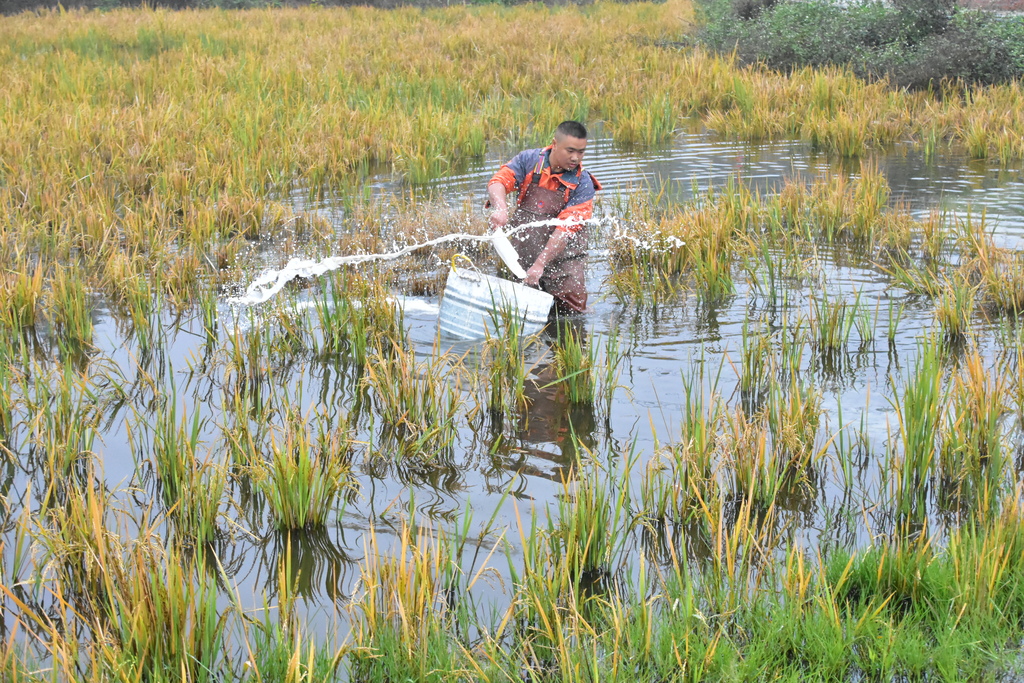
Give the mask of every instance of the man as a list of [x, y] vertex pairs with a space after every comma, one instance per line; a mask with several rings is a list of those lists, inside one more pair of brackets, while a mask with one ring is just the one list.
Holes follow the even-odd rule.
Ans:
[[[555, 296], [557, 313], [583, 312], [586, 307], [585, 271], [587, 234], [585, 221], [592, 216], [594, 195], [602, 185], [580, 164], [587, 145], [587, 130], [580, 122], [566, 121], [557, 126], [551, 146], [523, 151], [499, 169], [488, 185], [489, 206], [494, 209], [489, 220], [493, 229], [508, 231], [529, 223], [558, 220], [560, 224], [526, 228], [511, 235], [510, 240], [518, 253], [520, 265], [527, 273], [524, 283], [541, 289]], [[506, 195], [518, 191], [516, 209], [510, 213]]]

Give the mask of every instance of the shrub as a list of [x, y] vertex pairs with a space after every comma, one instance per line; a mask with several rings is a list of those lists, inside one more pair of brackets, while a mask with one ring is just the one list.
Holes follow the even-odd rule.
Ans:
[[841, 4], [827, 0], [710, 0], [701, 7], [703, 24], [699, 37], [704, 44], [723, 52], [734, 52], [743, 62], [762, 62], [771, 67], [784, 70], [805, 66], [846, 65], [863, 77], [891, 79], [895, 85], [922, 89], [948, 79], [985, 84], [1009, 81], [1024, 75], [1024, 18], [1005, 17], [957, 8], [954, 0], [894, 0], [890, 5], [873, 0], [852, 4]]

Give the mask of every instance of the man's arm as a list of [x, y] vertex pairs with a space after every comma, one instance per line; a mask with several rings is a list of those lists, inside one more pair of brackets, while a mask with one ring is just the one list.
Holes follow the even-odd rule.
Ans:
[[507, 188], [500, 182], [492, 182], [488, 186], [487, 190], [492, 210], [490, 217], [490, 225], [493, 230], [501, 230], [507, 225], [508, 219]]
[[528, 271], [524, 283], [530, 286], [536, 286], [541, 278], [548, 263], [557, 258], [564, 250], [569, 239], [574, 238], [574, 233], [559, 229], [555, 229], [542, 251]]
[[489, 182], [487, 189], [489, 200], [485, 206], [493, 210], [490, 219], [490, 225], [493, 230], [503, 229], [508, 223], [508, 211], [507, 194], [515, 191], [518, 186], [522, 183], [536, 154], [536, 150], [527, 150], [520, 153], [510, 161], [502, 166]]
[[533, 286], [537, 285], [549, 263], [558, 258], [564, 250], [569, 240], [574, 238], [582, 230], [584, 222], [592, 217], [594, 196], [601, 185], [587, 172], [583, 181], [570, 195], [568, 206], [559, 214], [558, 219], [565, 222], [555, 228], [543, 250], [534, 263], [528, 270], [524, 283]]

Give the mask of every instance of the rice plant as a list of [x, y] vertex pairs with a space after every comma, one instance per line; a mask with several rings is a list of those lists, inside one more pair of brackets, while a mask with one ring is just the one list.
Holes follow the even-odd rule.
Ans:
[[588, 340], [584, 334], [569, 327], [556, 343], [554, 348], [555, 364], [558, 379], [557, 383], [563, 390], [569, 403], [573, 405], [593, 405], [597, 391], [596, 372], [598, 368], [598, 345], [594, 339]]
[[16, 271], [5, 273], [0, 285], [4, 295], [4, 308], [0, 310], [0, 316], [6, 325], [16, 330], [25, 327], [33, 327], [38, 319], [40, 303], [43, 297], [43, 269], [41, 264], [37, 264], [31, 274], [27, 271]]
[[[53, 609], [45, 609], [45, 602], [22, 600], [9, 584], [0, 585], [0, 590], [17, 608], [17, 623], [44, 636], [54, 675], [70, 679], [102, 680], [121, 677], [139, 680], [166, 681], [177, 680], [212, 681], [224, 658], [226, 619], [217, 603], [216, 581], [201, 564], [192, 563], [176, 546], [162, 547], [152, 527], [141, 528], [136, 539], [122, 542], [123, 524], [109, 529], [106, 521], [111, 511], [109, 495], [90, 488], [70, 498], [68, 507], [58, 513], [59, 532], [47, 540], [47, 551], [56, 573], [48, 601]], [[87, 635], [79, 644], [78, 634]]]
[[804, 470], [812, 465], [817, 455], [816, 443], [822, 416], [822, 397], [818, 389], [801, 384], [794, 376], [786, 389], [775, 383], [771, 389], [767, 407], [767, 416], [769, 429], [772, 439], [772, 447], [778, 458], [797, 471]]
[[284, 530], [321, 526], [325, 524], [346, 490], [350, 487], [350, 444], [344, 427], [330, 430], [325, 419], [316, 419], [317, 433], [311, 434], [307, 427], [307, 419], [297, 413], [287, 416], [287, 428], [280, 443], [273, 434], [271, 442], [272, 461], [262, 467], [256, 483], [266, 498], [272, 521], [277, 528]]
[[629, 488], [626, 484], [629, 463], [627, 458], [626, 469], [618, 474], [620, 480], [615, 482], [604, 480], [600, 472], [593, 469], [585, 470], [573, 484], [563, 483], [563, 494], [558, 503], [557, 513], [549, 517], [547, 537], [555, 562], [561, 565], [575, 581], [587, 575], [594, 577], [609, 573], [621, 549], [628, 523], [628, 511], [630, 507]]
[[[610, 418], [612, 412], [614, 397], [617, 389], [621, 387], [620, 380], [623, 363], [626, 357], [621, 348], [620, 334], [614, 330], [602, 338], [604, 343], [601, 372], [597, 377], [596, 402], [603, 404], [606, 417]], [[597, 344], [596, 338], [592, 343]]]
[[996, 368], [994, 373], [987, 370], [979, 353], [975, 350], [965, 360], [950, 389], [950, 406], [943, 429], [939, 463], [943, 496], [951, 503], [960, 504], [979, 501], [982, 494], [993, 494], [1003, 483], [1005, 461], [1002, 419], [1004, 411], [1003, 399], [1007, 394], [1007, 375]]
[[947, 283], [939, 296], [936, 306], [936, 315], [944, 340], [950, 344], [962, 343], [967, 337], [974, 310], [975, 288], [971, 286], [960, 277], [955, 277], [954, 281]]
[[268, 619], [253, 626], [251, 640], [253, 677], [257, 680], [271, 680], [283, 683], [301, 683], [314, 680], [321, 681], [331, 680], [339, 667], [342, 652], [332, 652], [327, 646], [318, 646], [314, 638], [298, 629], [294, 623], [281, 624]]
[[37, 365], [32, 368], [33, 372], [22, 377], [25, 407], [31, 417], [30, 426], [32, 430], [31, 453], [40, 459], [46, 498], [61, 494], [69, 484], [82, 480], [93, 456], [93, 448], [102, 416], [92, 397], [96, 390], [89, 378], [77, 372], [70, 363], [48, 371]]
[[937, 439], [942, 409], [945, 398], [942, 383], [942, 368], [935, 339], [925, 339], [918, 342], [918, 358], [912, 373], [907, 379], [903, 394], [892, 402], [897, 412], [902, 451], [894, 473], [895, 503], [900, 512], [906, 514], [922, 514], [936, 457]]
[[892, 300], [888, 301], [887, 313], [886, 338], [891, 348], [895, 343], [896, 337], [904, 311], [904, 305], [895, 306]]
[[744, 321], [739, 378], [739, 387], [741, 399], [745, 408], [750, 412], [755, 412], [763, 402], [770, 385], [774, 368], [772, 342], [770, 336], [763, 332], [749, 333], [748, 321]]
[[373, 392], [374, 404], [385, 434], [397, 438], [397, 452], [403, 456], [437, 457], [447, 452], [455, 436], [455, 417], [461, 405], [461, 396], [453, 381], [456, 370], [451, 366], [452, 359], [436, 350], [425, 363], [419, 362], [413, 350], [406, 351], [395, 347], [390, 350], [378, 348], [374, 353], [363, 377], [363, 386]]
[[821, 298], [812, 297], [811, 314], [809, 318], [811, 334], [820, 355], [833, 355], [847, 348], [851, 332], [857, 319], [857, 315], [860, 304], [860, 295], [852, 304], [843, 299], [831, 299], [826, 292]]
[[197, 457], [202, 438], [204, 421], [199, 410], [194, 407], [190, 421], [186, 408], [181, 409], [180, 420], [177, 394], [172, 394], [163, 398], [164, 407], [157, 415], [152, 430], [152, 459], [153, 467], [165, 505], [170, 508], [176, 504], [185, 489], [192, 481], [198, 466]]
[[373, 350], [387, 352], [389, 346], [400, 346], [404, 344], [404, 334], [400, 313], [381, 288], [370, 284], [360, 278], [344, 276], [333, 281], [316, 302], [316, 310], [321, 336], [317, 350], [322, 354], [337, 355], [359, 367], [366, 365]]
[[452, 613], [450, 599], [450, 541], [447, 536], [428, 527], [403, 523], [393, 548], [384, 547], [374, 528], [368, 532], [358, 591], [350, 607], [354, 627], [353, 640], [356, 646], [350, 661], [355, 675], [367, 678], [409, 677], [418, 680], [429, 680], [439, 672], [459, 669], [466, 664], [461, 650], [448, 648], [446, 628]]
[[762, 509], [770, 507], [782, 485], [785, 469], [769, 447], [768, 430], [759, 417], [748, 417], [741, 409], [726, 415], [725, 448], [728, 467], [727, 472], [731, 479], [732, 495], [739, 499], [748, 501]]
[[57, 267], [49, 298], [49, 313], [59, 333], [61, 342], [72, 348], [91, 345], [93, 329], [90, 296], [87, 291], [81, 274], [72, 269]]
[[496, 424], [501, 424], [506, 414], [515, 414], [527, 407], [528, 399], [525, 392], [528, 372], [525, 352], [537, 339], [524, 337], [522, 333], [524, 321], [511, 310], [497, 310], [492, 312], [496, 334], [492, 335], [487, 327], [488, 336], [485, 341], [482, 361], [486, 367], [487, 408], [492, 419]]

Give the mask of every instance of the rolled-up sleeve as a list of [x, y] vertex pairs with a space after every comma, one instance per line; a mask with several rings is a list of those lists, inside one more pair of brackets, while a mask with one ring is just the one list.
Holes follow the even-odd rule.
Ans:
[[518, 184], [515, 177], [514, 173], [507, 164], [501, 167], [488, 183], [488, 185], [499, 184], [503, 186], [507, 194], [513, 192]]
[[557, 229], [572, 233], [579, 232], [583, 227], [583, 222], [591, 218], [593, 214], [593, 203], [596, 193], [601, 187], [600, 183], [588, 172], [584, 171], [580, 182], [574, 190], [570, 193], [567, 205], [558, 216], [559, 220], [566, 221], [564, 225], [559, 225]]
[[505, 189], [507, 194], [513, 192], [524, 181], [527, 174], [536, 163], [538, 150], [526, 150], [518, 154], [510, 161], [502, 166], [489, 182], [488, 186], [495, 183], [501, 184]]

